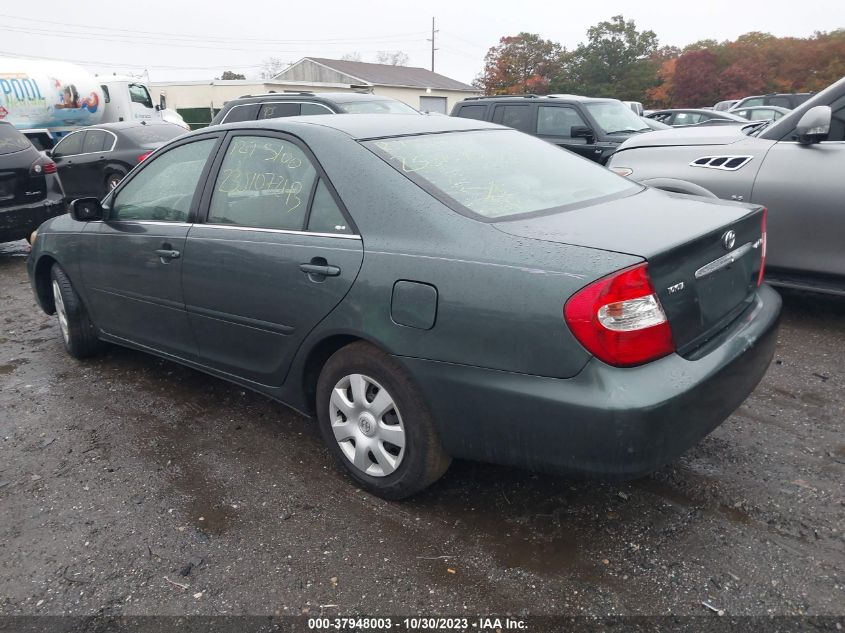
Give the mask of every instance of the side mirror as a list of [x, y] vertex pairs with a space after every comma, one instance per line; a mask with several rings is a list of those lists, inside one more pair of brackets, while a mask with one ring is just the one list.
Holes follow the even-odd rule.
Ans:
[[826, 140], [829, 134], [832, 116], [831, 106], [822, 105], [814, 107], [805, 112], [799, 121], [796, 127], [796, 132], [797, 140], [800, 144], [807, 145], [817, 143]]
[[94, 197], [74, 199], [69, 206], [69, 210], [71, 217], [75, 220], [82, 222], [104, 220], [104, 211], [102, 206], [100, 200]]
[[166, 97], [164, 94], [160, 94], [159, 104], [158, 108], [161, 112], [161, 110], [165, 110], [167, 108], [167, 104]]
[[53, 158], [53, 150], [51, 149], [42, 150], [45, 157], [49, 158]]
[[570, 138], [585, 138], [588, 143], [593, 143], [595, 139], [595, 135], [590, 127], [582, 125], [575, 126], [571, 126], [570, 131]]

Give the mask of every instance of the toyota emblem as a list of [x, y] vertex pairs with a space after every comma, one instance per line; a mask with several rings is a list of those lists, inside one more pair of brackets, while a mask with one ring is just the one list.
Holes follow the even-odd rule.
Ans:
[[736, 237], [735, 231], [729, 229], [722, 237], [722, 244], [726, 250], [731, 250], [735, 247]]

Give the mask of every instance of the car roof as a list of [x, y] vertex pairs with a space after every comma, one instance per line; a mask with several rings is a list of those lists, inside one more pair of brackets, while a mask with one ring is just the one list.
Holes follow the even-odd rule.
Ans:
[[113, 132], [119, 132], [137, 128], [156, 127], [164, 126], [181, 127], [175, 124], [165, 121], [142, 122], [136, 121], [125, 121], [123, 122], [115, 122], [91, 125], [74, 131], [75, 132], [90, 130], [105, 130]]
[[468, 104], [494, 102], [524, 102], [530, 100], [546, 101], [544, 100], [583, 102], [587, 103], [594, 102], [618, 102], [619, 100], [611, 98], [589, 97], [580, 95], [564, 94], [540, 95], [527, 94], [523, 95], [506, 95], [473, 97], [469, 97], [463, 100], [460, 104]]
[[[399, 114], [344, 114], [342, 115], [322, 115], [300, 116], [238, 122], [213, 127], [227, 129], [265, 129], [296, 133], [308, 127], [317, 126], [334, 130], [345, 134], [357, 140], [409, 135], [427, 134], [486, 129], [510, 129], [499, 125], [478, 120], [454, 117]], [[202, 133], [207, 130], [197, 130], [194, 134]]]
[[245, 95], [227, 102], [233, 104], [252, 102], [275, 101], [300, 101], [304, 99], [323, 101], [338, 103], [345, 103], [369, 101], [395, 101], [392, 98], [371, 93], [351, 92], [315, 92], [303, 91], [301, 92], [273, 92], [255, 95]]

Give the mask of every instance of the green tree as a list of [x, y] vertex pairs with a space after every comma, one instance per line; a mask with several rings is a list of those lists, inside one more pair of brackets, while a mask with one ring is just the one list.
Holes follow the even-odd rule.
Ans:
[[654, 57], [658, 52], [658, 38], [652, 30], [638, 31], [634, 20], [626, 21], [622, 15], [617, 15], [590, 28], [587, 33], [588, 41], [578, 46], [568, 63], [552, 84], [553, 92], [570, 92], [599, 97], [613, 97], [625, 100], [642, 100], [647, 90], [658, 84], [657, 73], [662, 61]]
[[244, 80], [246, 79], [245, 75], [238, 73], [232, 71], [226, 70], [221, 75], [220, 79], [225, 80]]
[[558, 43], [542, 39], [539, 35], [523, 32], [515, 36], [502, 37], [498, 45], [489, 49], [485, 59], [485, 69], [473, 83], [488, 95], [529, 93], [546, 94], [553, 76], [559, 73], [566, 53]]

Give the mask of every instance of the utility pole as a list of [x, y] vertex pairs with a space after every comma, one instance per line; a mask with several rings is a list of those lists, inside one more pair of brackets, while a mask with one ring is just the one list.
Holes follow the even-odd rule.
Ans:
[[436, 18], [432, 17], [432, 25], [431, 38], [426, 40], [431, 42], [431, 71], [434, 72], [435, 60], [435, 51], [438, 50], [435, 46], [435, 34], [440, 31], [435, 29], [435, 19]]

